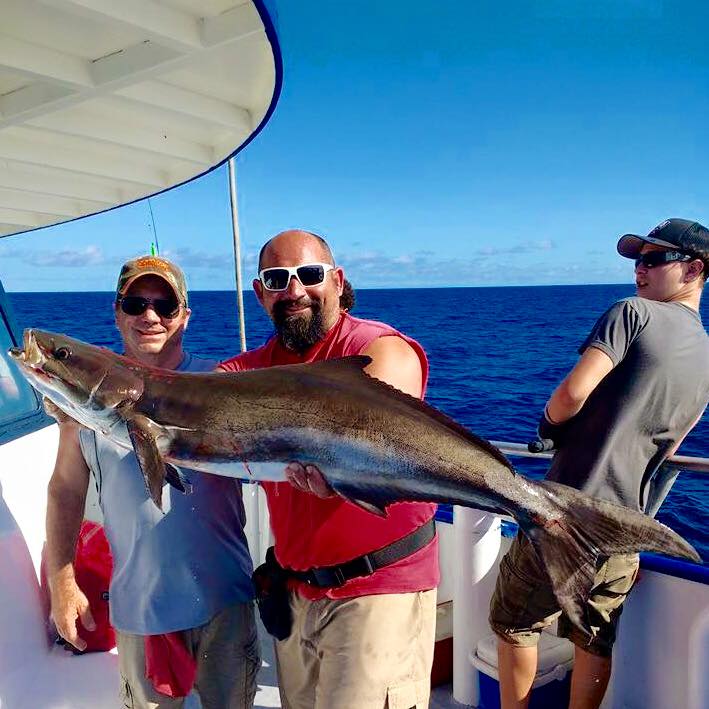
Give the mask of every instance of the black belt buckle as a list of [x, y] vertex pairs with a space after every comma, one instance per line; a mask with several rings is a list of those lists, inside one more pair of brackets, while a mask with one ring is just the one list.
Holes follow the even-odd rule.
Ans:
[[310, 572], [311, 579], [310, 583], [321, 588], [336, 587], [342, 587], [347, 581], [342, 570], [338, 565], [334, 567], [313, 568]]
[[351, 578], [358, 577], [368, 576], [374, 573], [378, 569], [373, 564], [370, 555], [366, 554], [356, 559], [352, 566], [352, 571]]

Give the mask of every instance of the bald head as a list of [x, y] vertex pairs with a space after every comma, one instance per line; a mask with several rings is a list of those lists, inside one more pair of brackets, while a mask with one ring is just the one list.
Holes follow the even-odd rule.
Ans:
[[312, 232], [301, 230], [287, 230], [276, 235], [264, 244], [259, 254], [258, 271], [277, 261], [286, 254], [290, 255], [298, 252], [311, 254], [318, 257], [313, 261], [335, 265], [334, 258], [331, 250], [324, 238]]
[[[259, 301], [274, 323], [282, 344], [288, 349], [303, 352], [323, 338], [341, 317], [340, 302], [344, 280], [343, 268], [335, 266], [332, 252], [324, 239], [316, 234], [301, 230], [289, 230], [278, 234], [269, 240], [262, 248], [259, 259], [259, 275], [265, 269], [288, 269], [290, 273], [285, 287], [279, 290], [267, 288], [260, 276], [254, 279], [253, 287]], [[334, 268], [318, 269], [318, 279], [307, 278], [304, 285], [297, 271], [299, 267], [314, 264], [329, 264]], [[281, 283], [284, 276], [281, 272]]]

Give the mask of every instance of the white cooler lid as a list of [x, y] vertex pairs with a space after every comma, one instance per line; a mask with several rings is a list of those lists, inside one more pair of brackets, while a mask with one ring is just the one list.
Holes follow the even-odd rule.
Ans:
[[[541, 634], [538, 649], [538, 666], [537, 675], [543, 675], [560, 665], [564, 665], [573, 661], [574, 647], [570, 641], [544, 631]], [[493, 633], [483, 638], [478, 642], [476, 654], [479, 659], [496, 670], [498, 669], [497, 645], [498, 637]]]

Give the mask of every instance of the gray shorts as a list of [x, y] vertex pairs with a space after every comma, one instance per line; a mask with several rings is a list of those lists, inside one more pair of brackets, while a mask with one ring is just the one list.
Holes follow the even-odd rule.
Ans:
[[[238, 603], [223, 610], [204, 626], [183, 631], [185, 645], [198, 662], [195, 688], [200, 698], [203, 709], [252, 709], [257, 686], [256, 676], [261, 663], [253, 603]], [[119, 657], [121, 706], [127, 709], [178, 709], [183, 706], [184, 698], [172, 698], [157, 692], [145, 674], [144, 636], [116, 632]]]

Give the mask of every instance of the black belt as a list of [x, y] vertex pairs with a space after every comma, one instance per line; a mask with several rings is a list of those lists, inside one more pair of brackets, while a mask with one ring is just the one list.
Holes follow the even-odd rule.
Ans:
[[381, 568], [390, 565], [407, 557], [429, 544], [435, 536], [435, 520], [433, 518], [426, 523], [405, 536], [384, 547], [341, 564], [331, 566], [314, 568], [304, 571], [285, 570], [288, 576], [305, 582], [310, 585], [322, 588], [338, 587], [355, 578], [370, 575]]

